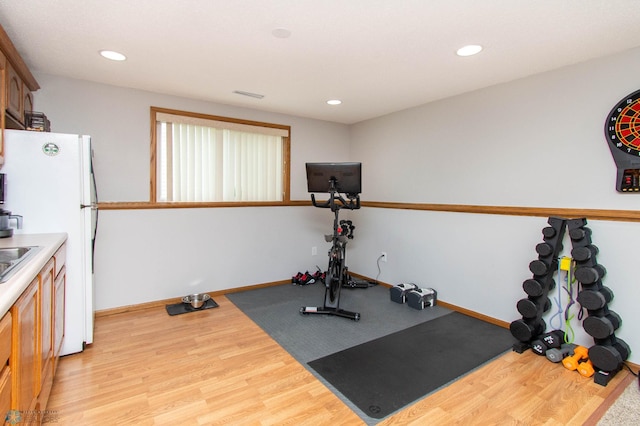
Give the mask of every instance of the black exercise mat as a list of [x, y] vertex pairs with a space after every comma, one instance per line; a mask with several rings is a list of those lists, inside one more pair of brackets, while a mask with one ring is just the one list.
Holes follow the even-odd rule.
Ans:
[[199, 308], [194, 308], [189, 304], [183, 303], [179, 303], [166, 305], [166, 309], [169, 315], [172, 316], [187, 313], [205, 310], [218, 307], [218, 305], [213, 299], [209, 299], [204, 302], [203, 306]]
[[373, 418], [380, 419], [437, 389], [510, 349], [514, 341], [509, 330], [456, 312], [448, 314], [403, 330], [309, 362], [310, 366], [362, 411]]

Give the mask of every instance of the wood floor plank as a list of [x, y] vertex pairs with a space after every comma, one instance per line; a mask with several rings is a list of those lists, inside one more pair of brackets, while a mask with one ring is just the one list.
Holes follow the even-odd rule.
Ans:
[[[580, 425], [598, 408], [604, 397], [614, 390], [628, 372], [622, 371], [605, 387], [595, 384], [592, 379], [587, 379], [574, 372], [566, 370], [559, 364], [552, 364], [544, 357], [540, 357], [528, 351], [522, 354], [510, 352], [439, 391], [421, 400], [410, 407], [380, 423], [382, 425], [394, 425], [419, 424], [429, 419], [425, 414], [432, 407], [436, 407], [448, 414], [447, 420], [442, 423], [433, 423], [429, 420], [429, 424], [455, 424], [476, 425], [499, 424], [536, 425], [553, 424]], [[489, 403], [483, 407], [473, 395], [483, 395]], [[477, 386], [478, 383], [486, 383], [488, 387]]]
[[88, 425], [115, 424], [257, 424], [348, 424], [359, 425], [363, 422], [339, 399], [223, 296], [217, 298], [220, 308], [170, 317], [161, 307], [97, 317], [94, 344], [82, 353], [62, 357], [47, 409], [56, 414], [61, 424]]
[[[59, 424], [88, 425], [236, 425], [360, 425], [365, 424], [354, 412], [224, 296], [215, 296], [219, 308], [169, 317], [163, 307], [153, 306], [138, 310], [130, 310], [96, 318], [95, 342], [82, 353], [61, 358], [47, 409]], [[606, 388], [528, 351], [522, 354], [510, 352], [384, 420], [380, 425], [438, 425], [461, 424], [571, 425], [585, 423], [628, 373], [620, 372]]]

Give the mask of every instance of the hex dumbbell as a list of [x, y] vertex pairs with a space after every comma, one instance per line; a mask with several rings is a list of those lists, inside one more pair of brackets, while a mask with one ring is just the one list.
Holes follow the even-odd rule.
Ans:
[[606, 268], [599, 264], [597, 264], [592, 267], [583, 267], [579, 266], [575, 269], [574, 274], [575, 278], [580, 282], [584, 284], [592, 284], [596, 282], [604, 277], [606, 273]]
[[589, 349], [589, 358], [596, 369], [606, 371], [613, 371], [619, 369], [624, 361], [626, 360], [631, 352], [629, 345], [621, 339], [613, 337], [610, 337], [606, 343], [596, 344]]
[[554, 289], [556, 284], [552, 278], [541, 278], [539, 279], [533, 278], [523, 281], [523, 288], [525, 292], [528, 296], [533, 297], [537, 297], [545, 295], [549, 291]]
[[546, 325], [543, 319], [537, 319], [531, 320], [523, 318], [518, 320], [513, 321], [510, 325], [510, 330], [513, 336], [517, 339], [522, 342], [529, 342], [536, 336], [545, 331]]
[[516, 307], [519, 313], [525, 318], [531, 318], [542, 317], [543, 313], [548, 311], [551, 307], [551, 300], [547, 297], [530, 297], [519, 300], [517, 303]]
[[600, 316], [592, 315], [588, 316], [583, 322], [583, 328], [589, 335], [597, 339], [604, 339], [612, 335], [620, 326], [622, 321], [620, 316], [613, 311], [609, 311], [604, 315]]
[[592, 362], [590, 360], [586, 360], [586, 361], [579, 363], [577, 370], [581, 376], [588, 378], [593, 376], [595, 372]]
[[584, 309], [596, 311], [603, 308], [614, 299], [613, 291], [607, 287], [601, 286], [600, 288], [590, 289], [584, 289], [577, 295], [577, 300]]
[[572, 371], [576, 370], [580, 362], [584, 360], [588, 359], [588, 349], [583, 346], [575, 346], [573, 355], [566, 356], [562, 361], [564, 367]]
[[558, 348], [562, 345], [564, 337], [564, 332], [561, 330], [554, 330], [544, 334], [532, 340], [531, 345], [533, 352], [539, 355], [545, 355], [546, 351], [552, 348]]
[[566, 357], [573, 354], [576, 346], [575, 344], [564, 343], [558, 348], [551, 348], [546, 351], [545, 355], [549, 361], [556, 363], [560, 362]]

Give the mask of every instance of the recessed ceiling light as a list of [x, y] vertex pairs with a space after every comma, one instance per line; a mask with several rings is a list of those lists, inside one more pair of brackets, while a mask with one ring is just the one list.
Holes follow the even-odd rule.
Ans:
[[328, 99], [327, 104], [332, 105], [339, 105], [343, 102], [342, 101], [335, 99], [331, 100], [329, 100]]
[[467, 45], [457, 50], [456, 53], [459, 56], [465, 57], [474, 55], [482, 51], [483, 47], [479, 45]]
[[98, 53], [105, 58], [116, 61], [122, 61], [126, 60], [126, 56], [125, 55], [118, 52], [107, 50], [102, 50]]

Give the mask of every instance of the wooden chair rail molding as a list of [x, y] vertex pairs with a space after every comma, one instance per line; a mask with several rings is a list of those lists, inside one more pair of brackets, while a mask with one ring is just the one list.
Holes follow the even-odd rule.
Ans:
[[[448, 204], [408, 203], [369, 201], [362, 201], [361, 206], [368, 207], [394, 209], [451, 212], [460, 213], [547, 217], [554, 216], [570, 218], [584, 217], [594, 220], [601, 220], [635, 222], [640, 222], [640, 210], [614, 210], [542, 207], [464, 205]], [[293, 200], [286, 203], [270, 202], [222, 203], [154, 203], [141, 201], [137, 202], [99, 202], [99, 209], [106, 210], [147, 209], [180, 208], [201, 208], [232, 207], [310, 206], [312, 202], [304, 200]]]
[[584, 217], [595, 220], [606, 220], [635, 222], [640, 221], [640, 210], [615, 210], [593, 209], [563, 208], [541, 207], [503, 206], [456, 205], [452, 204], [397, 203], [388, 202], [363, 201], [362, 205], [368, 207], [436, 211], [464, 213], [486, 214], [520, 216], [538, 216], [543, 217], [556, 216], [568, 218], [573, 218]]

